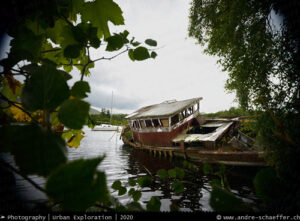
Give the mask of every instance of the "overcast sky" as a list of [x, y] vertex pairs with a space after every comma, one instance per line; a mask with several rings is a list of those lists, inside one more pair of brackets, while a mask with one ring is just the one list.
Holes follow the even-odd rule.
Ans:
[[[161, 1], [153, 0], [118, 0], [117, 2], [123, 11], [123, 15], [125, 19], [125, 25], [117, 28], [111, 25], [111, 32], [118, 32], [127, 29], [130, 33], [130, 37], [134, 36], [136, 40], [143, 42], [145, 39], [150, 38], [157, 40], [159, 49], [156, 51], [158, 55], [155, 59], [149, 59], [145, 61], [131, 62], [126, 53], [110, 61], [99, 61], [91, 71], [92, 75], [88, 80], [91, 86], [91, 93], [88, 99], [92, 106], [110, 108], [111, 96], [113, 90], [113, 112], [129, 113], [140, 107], [174, 99], [179, 100], [187, 99], [197, 97], [203, 97], [200, 112], [214, 112], [226, 109], [238, 105], [232, 101], [235, 97], [234, 94], [229, 94], [225, 92], [224, 86], [227, 76], [216, 63], [216, 58], [203, 54], [203, 48], [193, 39], [188, 37], [188, 21], [190, 1], [182, 0], [165, 0]], [[90, 52], [93, 59], [103, 56], [103, 51], [99, 50]], [[80, 79], [77, 76], [73, 81]]]

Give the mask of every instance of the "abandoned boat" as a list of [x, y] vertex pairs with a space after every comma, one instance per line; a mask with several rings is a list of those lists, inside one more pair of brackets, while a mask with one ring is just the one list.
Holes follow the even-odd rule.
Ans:
[[146, 150], [152, 153], [171, 157], [178, 156], [194, 161], [229, 164], [234, 165], [264, 165], [264, 160], [260, 156], [264, 152], [248, 148], [238, 149], [226, 142], [227, 150], [223, 144], [220, 148], [220, 143], [224, 144], [223, 139], [227, 140], [233, 137], [235, 131], [239, 124], [239, 119], [206, 119], [200, 113], [200, 101], [203, 99], [200, 97], [191, 99], [179, 101], [174, 100], [168, 101], [158, 104], [143, 107], [134, 112], [126, 117], [128, 121], [128, 125], [123, 128], [121, 136], [124, 143], [139, 149]]

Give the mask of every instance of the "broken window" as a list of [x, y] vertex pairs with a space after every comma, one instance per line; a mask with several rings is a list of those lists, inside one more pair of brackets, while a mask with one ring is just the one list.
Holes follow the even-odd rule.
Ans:
[[139, 123], [140, 121], [141, 128], [146, 128], [146, 125], [144, 120], [140, 120]]
[[136, 121], [133, 121], [133, 128], [137, 129], [137, 126]]
[[136, 121], [137, 130], [138, 128], [139, 130], [140, 126], [139, 121]]
[[180, 121], [184, 119], [185, 117], [185, 111], [183, 111], [179, 113], [179, 117]]
[[168, 127], [169, 125], [169, 119], [167, 118], [162, 118], [164, 119], [160, 119], [161, 125], [164, 127]]
[[191, 115], [193, 112], [193, 107], [189, 107], [187, 110], [187, 116]]
[[152, 121], [150, 120], [145, 120], [146, 126], [147, 127], [152, 127]]
[[154, 127], [159, 127], [160, 125], [158, 119], [154, 119], [152, 120]]
[[194, 104], [193, 108], [194, 112], [198, 111], [199, 109], [199, 103], [195, 103], [197, 104]]
[[173, 125], [179, 122], [179, 114], [175, 115], [171, 118], [171, 125]]

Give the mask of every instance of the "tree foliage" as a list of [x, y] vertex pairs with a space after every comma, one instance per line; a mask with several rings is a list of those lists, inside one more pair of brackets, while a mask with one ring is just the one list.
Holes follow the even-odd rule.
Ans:
[[[269, 209], [278, 208], [284, 211], [292, 210], [298, 207], [300, 201], [299, 192], [299, 164], [300, 140], [299, 136], [300, 130], [300, 96], [300, 67], [299, 32], [300, 22], [296, 15], [300, 6], [298, 1], [292, 0], [287, 1], [277, 0], [254, 1], [242, 0], [193, 0], [191, 5], [189, 35], [197, 39], [200, 44], [204, 46], [206, 54], [218, 56], [218, 62], [229, 75], [225, 87], [230, 91], [234, 91], [241, 106], [244, 110], [252, 110], [252, 114], [256, 116], [255, 127], [258, 141], [265, 147], [265, 157], [269, 165], [274, 167], [280, 180], [272, 185], [280, 184], [283, 192], [272, 204]], [[259, 173], [256, 181], [261, 197], [267, 188], [261, 187], [270, 182], [263, 182]], [[271, 180], [271, 175], [264, 178]]]
[[[0, 77], [0, 115], [1, 125], [0, 129], [1, 151], [8, 152], [12, 154], [22, 176], [36, 174], [46, 177], [46, 187], [44, 191], [52, 201], [53, 205], [59, 204], [59, 209], [73, 211], [83, 211], [97, 204], [108, 204], [110, 199], [107, 186], [105, 173], [96, 170], [103, 158], [84, 160], [83, 159], [67, 162], [66, 151], [66, 146], [77, 148], [85, 134], [81, 130], [84, 125], [90, 125], [91, 121], [89, 114], [90, 104], [83, 100], [91, 92], [89, 84], [84, 78], [90, 75], [90, 71], [98, 61], [111, 60], [127, 52], [131, 60], [140, 61], [150, 58], [154, 59], [157, 53], [150, 55], [150, 48], [153, 54], [158, 42], [148, 38], [144, 44], [137, 43], [127, 30], [112, 34], [109, 29], [108, 23], [115, 25], [124, 25], [124, 19], [120, 8], [113, 0], [96, 0], [92, 1], [76, 0], [65, 0], [59, 1], [37, 0], [29, 1], [5, 1], [8, 8], [1, 6], [1, 35], [3, 30], [11, 38], [10, 49], [6, 57], [0, 61], [1, 68]], [[93, 58], [90, 53], [91, 48], [97, 49], [102, 48], [112, 56]], [[72, 72], [75, 69], [79, 70], [81, 79], [70, 86], [67, 81], [72, 78]], [[137, 192], [131, 192], [135, 202], [139, 199], [141, 194]], [[119, 195], [124, 194], [124, 188], [120, 187]], [[149, 181], [145, 180], [140, 183], [146, 186]]]

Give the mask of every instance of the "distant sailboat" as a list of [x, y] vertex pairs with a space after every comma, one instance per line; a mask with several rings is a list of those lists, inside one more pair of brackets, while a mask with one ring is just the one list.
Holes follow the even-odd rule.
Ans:
[[96, 126], [91, 130], [96, 131], [118, 131], [121, 127], [114, 125], [110, 124], [112, 123], [112, 113], [113, 97], [113, 90], [112, 93], [111, 104], [110, 119], [110, 123], [108, 124], [101, 124]]

